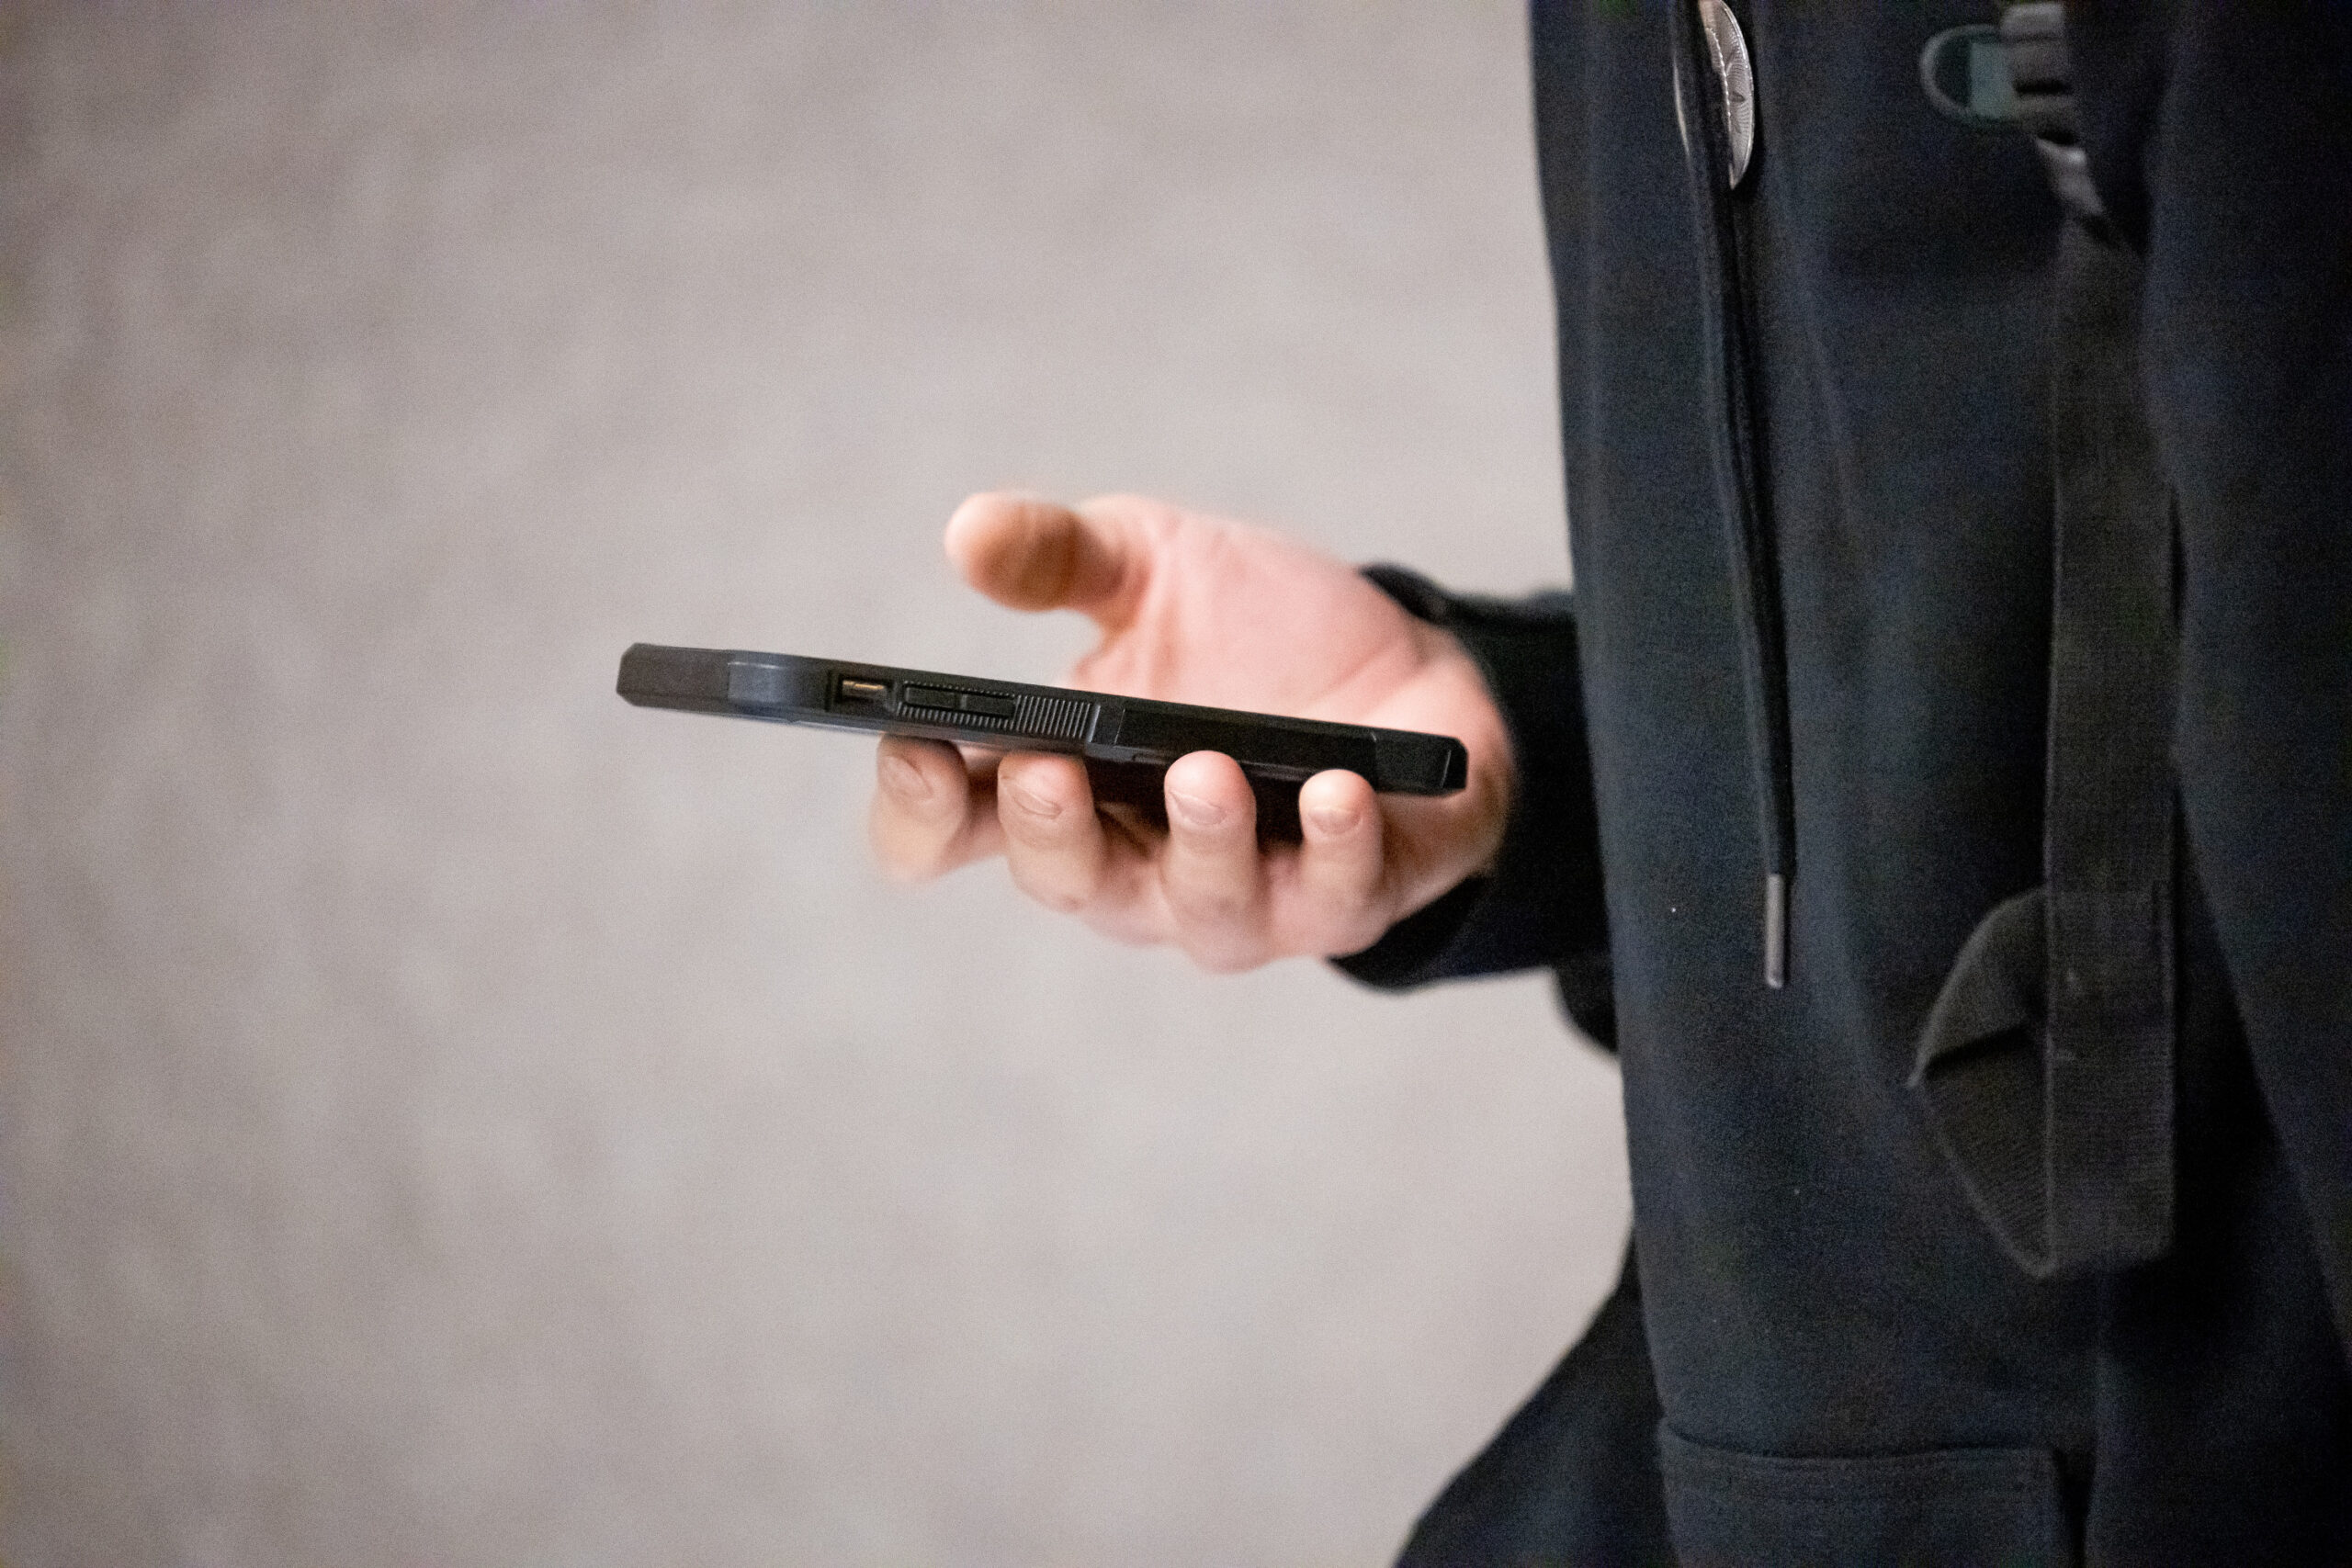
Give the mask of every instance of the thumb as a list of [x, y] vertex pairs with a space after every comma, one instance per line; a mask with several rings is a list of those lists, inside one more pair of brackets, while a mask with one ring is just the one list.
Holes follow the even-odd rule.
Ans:
[[973, 587], [1008, 607], [1029, 611], [1072, 609], [1085, 613], [1108, 628], [1124, 623], [1140, 599], [1149, 555], [1142, 531], [1116, 506], [1093, 505], [1082, 512], [1056, 502], [1012, 492], [986, 492], [969, 497], [951, 514], [943, 544], [953, 565]]

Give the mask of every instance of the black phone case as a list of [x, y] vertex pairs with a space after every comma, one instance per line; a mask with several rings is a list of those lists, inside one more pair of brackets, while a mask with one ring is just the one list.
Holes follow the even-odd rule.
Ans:
[[1175, 759], [1196, 750], [1220, 750], [1240, 764], [1256, 797], [1261, 836], [1297, 838], [1297, 787], [1316, 773], [1336, 768], [1356, 772], [1378, 792], [1433, 796], [1459, 790], [1466, 779], [1467, 755], [1460, 741], [1450, 737], [1281, 716], [876, 665], [760, 652], [639, 644], [628, 648], [620, 663], [617, 693], [634, 705], [1083, 757], [1097, 799], [1135, 806], [1157, 820], [1163, 807], [1162, 774]]

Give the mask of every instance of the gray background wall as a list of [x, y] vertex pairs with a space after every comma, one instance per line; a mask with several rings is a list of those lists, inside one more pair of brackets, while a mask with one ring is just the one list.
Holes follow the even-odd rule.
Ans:
[[0, 1008], [6, 1558], [14, 1565], [1369, 1563], [1549, 1364], [1612, 1272], [1626, 1211], [1612, 1077], [1527, 979], [1378, 998], [1305, 963], [1216, 982], [1165, 954], [1114, 950], [1019, 902], [992, 868], [914, 894], [883, 886], [863, 858], [864, 743], [628, 709], [609, 694], [616, 652], [637, 637], [805, 649], [1050, 678], [1084, 630], [995, 611], [950, 581], [935, 536], [968, 489], [1143, 489], [1281, 524], [1351, 558], [1401, 557], [1461, 584], [1514, 591], [1564, 576], [1544, 298], [1517, 6], [1480, 4], [291, 5], [0, 8]]

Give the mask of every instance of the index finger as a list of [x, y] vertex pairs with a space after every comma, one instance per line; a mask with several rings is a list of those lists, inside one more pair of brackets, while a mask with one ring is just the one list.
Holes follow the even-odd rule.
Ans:
[[1140, 598], [1148, 562], [1139, 523], [1115, 503], [1096, 503], [1082, 511], [1056, 502], [1012, 492], [986, 492], [967, 498], [950, 517], [943, 544], [953, 563], [971, 585], [1010, 608], [1035, 611], [1067, 608], [1082, 611], [1108, 628], [1124, 623]]
[[886, 735], [876, 753], [876, 787], [869, 807], [868, 841], [886, 873], [900, 881], [928, 880], [1001, 849], [1002, 839], [996, 805], [995, 756], [959, 755], [956, 748], [941, 742]]

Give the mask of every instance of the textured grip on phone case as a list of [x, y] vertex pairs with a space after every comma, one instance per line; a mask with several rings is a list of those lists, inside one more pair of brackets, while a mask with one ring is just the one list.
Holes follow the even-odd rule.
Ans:
[[1100, 705], [1085, 700], [1027, 696], [1020, 699], [1017, 725], [1022, 733], [1037, 738], [1081, 741], [1088, 739]]

